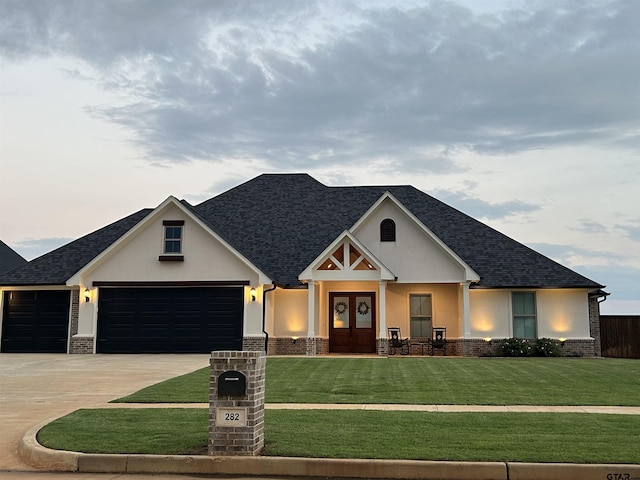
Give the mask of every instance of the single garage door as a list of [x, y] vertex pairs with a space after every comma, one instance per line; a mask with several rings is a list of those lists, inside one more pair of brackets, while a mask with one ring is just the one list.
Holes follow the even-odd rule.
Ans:
[[67, 353], [67, 347], [70, 300], [70, 291], [4, 291], [3, 305], [2, 336], [0, 351], [7, 353]]
[[243, 287], [189, 287], [185, 288], [100, 288], [99, 297], [97, 353], [206, 353], [216, 350], [242, 350]]

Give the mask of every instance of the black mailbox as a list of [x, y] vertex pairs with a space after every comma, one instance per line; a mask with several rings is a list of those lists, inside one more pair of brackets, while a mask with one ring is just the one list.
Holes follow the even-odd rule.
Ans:
[[231, 395], [235, 396], [242, 395], [246, 395], [246, 378], [243, 373], [236, 371], [227, 371], [218, 376], [218, 396], [227, 395]]

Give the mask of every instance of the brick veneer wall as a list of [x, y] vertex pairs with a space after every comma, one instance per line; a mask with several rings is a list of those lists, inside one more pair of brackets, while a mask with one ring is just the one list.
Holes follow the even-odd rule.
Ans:
[[594, 340], [593, 351], [594, 356], [602, 356], [601, 343], [600, 320], [600, 304], [597, 296], [589, 296], [589, 312], [590, 334]]
[[242, 348], [245, 351], [264, 351], [265, 345], [265, 341], [264, 337], [243, 337]]
[[71, 291], [71, 308], [69, 332], [70, 337], [68, 350], [70, 354], [92, 354], [94, 350], [94, 336], [77, 336], [78, 332], [79, 313], [80, 295], [80, 289], [75, 289]]
[[[464, 356], [468, 357], [501, 356], [500, 345], [503, 339], [493, 339], [489, 341], [477, 338], [467, 339], [454, 338], [446, 341], [446, 356]], [[298, 338], [295, 342], [289, 337], [275, 338], [269, 337], [268, 355], [307, 355], [307, 338]], [[565, 340], [563, 347], [559, 340], [554, 341], [561, 347], [562, 356], [572, 356], [589, 357], [600, 356], [596, 349], [600, 344], [593, 339], [580, 339], [572, 340]], [[410, 355], [417, 356], [426, 356], [430, 354], [428, 339], [410, 339]], [[327, 338], [315, 337], [315, 355], [329, 354], [329, 343]], [[384, 356], [388, 355], [388, 339], [379, 337], [376, 342], [378, 355]], [[445, 352], [441, 349], [434, 349], [432, 353], [436, 356], [443, 356]], [[264, 349], [264, 341], [262, 341], [260, 349]]]
[[69, 354], [90, 354], [94, 353], [94, 336], [78, 336], [70, 338], [70, 343]]
[[80, 295], [79, 288], [71, 291], [71, 311], [70, 326], [69, 335], [72, 336], [78, 334], [79, 310], [79, 297]]
[[[281, 337], [277, 338], [269, 337], [268, 355], [306, 355], [311, 354], [320, 355], [329, 353], [329, 343], [327, 338], [319, 337], [312, 338], [310, 342], [307, 337], [301, 337], [295, 340], [289, 337]], [[310, 350], [308, 353], [308, 347]]]
[[[211, 353], [210, 366], [210, 387], [209, 430], [208, 455], [225, 456], [237, 455], [242, 456], [252, 456], [259, 455], [264, 447], [264, 410], [266, 357], [263, 351], [215, 351]], [[244, 395], [218, 395], [218, 379], [221, 374], [228, 371], [235, 371], [240, 372], [246, 377], [246, 390]], [[246, 409], [246, 426], [221, 426], [217, 424], [217, 408], [235, 408]]]

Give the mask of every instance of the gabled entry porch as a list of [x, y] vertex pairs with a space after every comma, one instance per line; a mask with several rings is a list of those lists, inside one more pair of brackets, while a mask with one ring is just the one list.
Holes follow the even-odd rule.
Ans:
[[300, 276], [300, 280], [307, 283], [308, 321], [307, 354], [326, 353], [386, 353], [386, 321], [385, 292], [387, 282], [396, 280], [394, 274], [351, 234], [345, 230]]

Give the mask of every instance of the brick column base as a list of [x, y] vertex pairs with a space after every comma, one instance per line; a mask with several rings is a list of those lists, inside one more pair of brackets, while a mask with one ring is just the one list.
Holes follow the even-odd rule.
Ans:
[[264, 447], [264, 408], [266, 355], [259, 351], [214, 351], [211, 356], [208, 454], [216, 456], [253, 456], [260, 455]]

